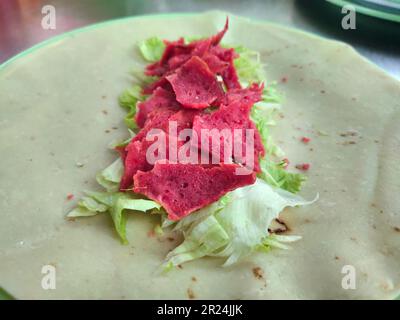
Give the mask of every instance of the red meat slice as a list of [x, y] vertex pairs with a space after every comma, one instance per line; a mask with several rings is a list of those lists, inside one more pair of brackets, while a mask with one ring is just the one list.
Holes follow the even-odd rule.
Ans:
[[173, 42], [165, 41], [166, 47], [160, 60], [147, 66], [144, 74], [161, 78], [143, 90], [146, 94], [150, 94], [156, 88], [160, 86], [165, 88], [166, 82], [166, 77], [171, 74], [177, 69], [187, 62], [191, 57], [196, 56], [200, 57], [206, 62], [212, 72], [221, 75], [224, 79], [225, 85], [229, 88], [241, 88], [233, 64], [233, 60], [238, 56], [233, 49], [228, 49], [222, 48], [219, 44], [228, 29], [229, 21], [227, 17], [224, 29], [209, 38], [195, 41], [185, 45], [183, 38]]
[[232, 89], [241, 88], [238, 76], [236, 70], [234, 66], [234, 59], [238, 57], [233, 48], [224, 48], [220, 46], [215, 46], [210, 48], [210, 54], [212, 54], [219, 58], [220, 60], [225, 62], [227, 66], [219, 73], [223, 79], [225, 84], [228, 89]]
[[197, 56], [194, 56], [173, 74], [166, 77], [172, 86], [176, 96], [177, 101], [187, 108], [202, 109], [209, 107], [214, 102], [218, 105], [222, 98], [224, 93], [214, 74], [210, 70], [206, 63]]
[[[179, 149], [186, 141], [181, 141], [176, 139], [181, 130], [193, 127], [192, 126], [194, 117], [200, 113], [196, 110], [184, 109], [177, 111], [175, 109], [168, 107], [161, 107], [150, 112], [144, 128], [135, 136], [127, 147], [116, 150], [119, 152], [124, 163], [124, 174], [121, 180], [120, 187], [121, 190], [125, 190], [131, 187], [133, 182], [133, 176], [138, 170], [145, 171], [151, 170], [153, 168], [153, 164], [147, 161], [146, 154], [148, 149], [155, 141], [151, 139], [146, 139], [147, 134], [153, 129], [160, 129], [165, 133], [166, 143], [166, 154], [165, 159], [171, 159], [169, 147], [170, 146], [169, 142], [170, 136], [174, 136], [174, 142], [170, 145], [177, 149], [172, 151], [176, 156], [172, 159], [177, 160], [177, 152]], [[173, 130], [168, 130], [173, 121], [176, 128], [176, 132]]]
[[146, 121], [150, 113], [155, 110], [166, 109], [176, 110], [179, 108], [179, 104], [177, 103], [173, 92], [168, 91], [160, 87], [158, 87], [154, 92], [147, 100], [143, 102], [139, 102], [137, 105], [137, 112], [135, 118], [136, 122], [139, 127], [144, 127]]
[[174, 164], [157, 162], [152, 170], [148, 172], [138, 171], [134, 177], [134, 192], [142, 194], [159, 203], [164, 207], [168, 214], [168, 218], [172, 220], [178, 220], [194, 211], [204, 207], [216, 201], [222, 196], [228, 192], [240, 187], [255, 183], [255, 174], [243, 175], [236, 175], [236, 169], [240, 166], [233, 164], [223, 164], [212, 167], [204, 167], [200, 165], [186, 164]]
[[[256, 95], [253, 87], [249, 89], [242, 89], [244, 92], [237, 92], [231, 96], [229, 105], [222, 105], [218, 110], [208, 114], [203, 114], [196, 116], [193, 122], [193, 131], [195, 131], [202, 145], [196, 145], [207, 152], [207, 146], [204, 146], [204, 143], [208, 143], [208, 150], [211, 155], [222, 162], [226, 161], [225, 152], [224, 145], [226, 140], [232, 147], [232, 160], [254, 169], [255, 172], [260, 172], [259, 161], [259, 156], [264, 155], [265, 151], [261, 139], [260, 135], [254, 124], [250, 118], [250, 110], [255, 101], [250, 98]], [[242, 154], [234, 159], [234, 143], [233, 138], [229, 142], [222, 133], [225, 131], [230, 132], [230, 138], [234, 136], [234, 129], [241, 129], [242, 143], [241, 141]], [[246, 163], [245, 157], [247, 148], [246, 129], [254, 129], [254, 163]], [[212, 138], [212, 129], [217, 129], [220, 136], [219, 142]], [[219, 153], [216, 153], [213, 149], [213, 143], [219, 143]], [[243, 97], [246, 96], [246, 99], [237, 99], [237, 97]]]
[[263, 83], [261, 86], [255, 83], [253, 84], [247, 88], [241, 89], [232, 89], [227, 92], [226, 95], [227, 104], [233, 103], [235, 101], [239, 101], [243, 104], [252, 106], [253, 104], [262, 100], [262, 94], [264, 86]]

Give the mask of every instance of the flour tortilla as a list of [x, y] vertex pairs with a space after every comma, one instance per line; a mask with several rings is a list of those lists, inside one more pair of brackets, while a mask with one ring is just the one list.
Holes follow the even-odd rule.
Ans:
[[[121, 245], [106, 214], [67, 222], [65, 216], [85, 189], [95, 189], [95, 173], [110, 164], [116, 155], [106, 149], [109, 141], [128, 137], [122, 121], [124, 113], [117, 104], [117, 97], [130, 83], [128, 71], [143, 64], [134, 44], [152, 36], [170, 39], [186, 36], [213, 34], [223, 26], [227, 13], [210, 12], [196, 15], [168, 15], [125, 19], [103, 24], [60, 37], [0, 68], [0, 214], [0, 286], [20, 299], [94, 299], [99, 298], [122, 299], [200, 298], [207, 299], [382, 299], [392, 299], [400, 293], [400, 173], [400, 86], [398, 82], [368, 62], [347, 45], [271, 24], [230, 16], [230, 28], [224, 43], [243, 45], [260, 52], [269, 80], [288, 79], [278, 86], [285, 95], [284, 114], [273, 134], [285, 151], [292, 164], [307, 162], [311, 164], [308, 181], [301, 195], [311, 199], [319, 191], [321, 200], [311, 206], [286, 210], [282, 217], [291, 229], [291, 234], [301, 235], [304, 239], [293, 244], [291, 251], [275, 250], [267, 254], [257, 254], [233, 267], [221, 268], [222, 260], [214, 258], [199, 259], [165, 275], [158, 275], [156, 271], [166, 254], [180, 242], [178, 236], [173, 241], [147, 236], [159, 219], [141, 214], [130, 214], [127, 227], [130, 246]], [[56, 267], [56, 290], [42, 290], [42, 266], [51, 264]], [[342, 267], [352, 265], [356, 272], [356, 289], [342, 289]], [[303, 135], [312, 139], [308, 146], [298, 141]], [[65, 200], [68, 193], [75, 194], [75, 200]], [[261, 272], [262, 278], [253, 275]]]

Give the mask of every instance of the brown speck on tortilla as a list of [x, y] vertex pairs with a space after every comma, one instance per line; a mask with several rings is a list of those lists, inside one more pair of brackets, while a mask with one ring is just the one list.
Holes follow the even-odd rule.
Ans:
[[113, 130], [117, 130], [119, 128], [115, 126], [112, 127]]
[[283, 76], [281, 79], [282, 84], [283, 83], [287, 83], [288, 81], [288, 77], [287, 76]]
[[175, 241], [175, 238], [171, 237], [167, 237], [167, 240], [171, 242]]
[[194, 282], [198, 281], [196, 280], [198, 279], [194, 276], [192, 276], [191, 280]]
[[395, 226], [394, 228], [393, 226], [393, 228], [395, 232], [400, 232], [400, 227]]
[[345, 141], [341, 143], [337, 143], [342, 145], [344, 146], [349, 145], [355, 145], [356, 143], [356, 141], [352, 140], [350, 141]]
[[382, 210], [378, 211], [382, 214], [385, 212]]
[[374, 140], [375, 143], [379, 143], [379, 140]]
[[105, 99], [108, 97], [106, 95], [101, 95], [103, 96], [100, 98]]
[[180, 264], [176, 266], [180, 269], [183, 269], [183, 266]]
[[259, 267], [254, 267], [252, 270], [253, 274], [256, 279], [260, 280], [264, 279], [264, 271]]
[[195, 299], [195, 295], [192, 289], [190, 288], [187, 289], [187, 294], [189, 299]]
[[358, 136], [360, 134], [357, 131], [353, 130], [349, 130], [345, 132], [341, 132], [340, 135], [342, 137], [354, 136]]
[[88, 184], [89, 182], [90, 181], [86, 180], [85, 179], [84, 184]]
[[350, 241], [351, 240], [355, 242], [357, 242], [357, 239], [354, 237], [350, 237]]
[[110, 133], [110, 131], [111, 130], [107, 129], [106, 128], [105, 133]]
[[352, 101], [356, 101], [358, 99], [356, 97], [352, 97], [351, 99]]
[[327, 92], [325, 90], [321, 90], [320, 92], [321, 94], [325, 94]]
[[339, 260], [340, 259], [339, 256], [335, 256], [334, 258], [335, 260]]
[[77, 219], [74, 217], [66, 217], [66, 221], [67, 220], [71, 222], [73, 222]]
[[106, 110], [102, 110], [102, 113], [105, 115], [109, 114], [108, 113], [108, 111]]

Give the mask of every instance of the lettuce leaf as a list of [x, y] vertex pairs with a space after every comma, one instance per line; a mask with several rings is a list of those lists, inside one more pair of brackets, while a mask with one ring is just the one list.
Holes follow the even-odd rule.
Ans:
[[265, 75], [263, 65], [260, 60], [260, 56], [259, 52], [251, 50], [245, 47], [241, 46], [237, 46], [233, 49], [239, 54], [239, 57], [234, 60], [234, 65], [236, 69], [238, 76], [243, 87], [245, 87], [251, 83], [256, 82], [260, 82], [265, 81]]
[[163, 41], [157, 37], [153, 37], [148, 39], [147, 39], [139, 43], [139, 49], [144, 59], [149, 62], [155, 62], [161, 59], [163, 53], [165, 49], [165, 45]]
[[126, 223], [127, 219], [125, 210], [134, 211], [146, 212], [154, 209], [158, 210], [162, 207], [157, 203], [151, 200], [140, 199], [136, 198], [134, 194], [131, 194], [119, 192], [98, 192], [86, 191], [87, 196], [83, 198], [78, 204], [77, 208], [74, 209], [66, 216], [71, 217], [83, 217], [92, 216], [102, 212], [108, 212], [110, 215], [113, 221], [115, 229], [123, 244], [127, 244], [128, 242], [126, 235]]
[[[163, 267], [167, 270], [182, 263], [206, 256], [216, 256], [226, 258], [224, 266], [232, 265], [252, 253], [261, 249], [265, 251], [273, 247], [287, 248], [282, 242], [296, 241], [300, 237], [268, 235], [268, 228], [273, 220], [277, 218], [285, 207], [301, 206], [310, 204], [314, 201], [307, 201], [300, 197], [281, 189], [273, 188], [259, 178], [254, 185], [236, 189], [229, 194], [230, 201], [224, 202], [222, 207], [216, 207], [214, 204], [182, 219], [175, 228], [183, 232], [185, 238], [183, 243], [168, 254]], [[208, 215], [204, 212], [208, 210]]]
[[109, 192], [117, 192], [119, 189], [119, 184], [121, 180], [124, 170], [124, 166], [122, 161], [120, 157], [117, 159], [110, 165], [105, 169], [100, 172], [96, 175], [96, 181]]
[[122, 141], [117, 141], [116, 143], [115, 139], [113, 142], [109, 143], [108, 148], [113, 150], [117, 148], [122, 148], [127, 146], [130, 142], [136, 135], [137, 134], [130, 129], [128, 129], [129, 136], [130, 137]]
[[134, 117], [136, 113], [136, 105], [138, 101], [142, 101], [146, 98], [142, 95], [142, 88], [138, 85], [136, 85], [131, 88], [125, 90], [119, 97], [119, 105], [127, 110], [127, 115], [125, 116], [124, 121], [126, 125], [129, 129], [135, 130], [137, 129], [137, 125], [135, 121]]
[[265, 158], [260, 160], [260, 165], [262, 172], [257, 176], [259, 177], [272, 186], [280, 188], [292, 193], [296, 193], [300, 191], [302, 183], [306, 181], [306, 176], [302, 174], [296, 173], [292, 173], [288, 172], [285, 168], [286, 162], [282, 161], [278, 163], [268, 160], [267, 161]]

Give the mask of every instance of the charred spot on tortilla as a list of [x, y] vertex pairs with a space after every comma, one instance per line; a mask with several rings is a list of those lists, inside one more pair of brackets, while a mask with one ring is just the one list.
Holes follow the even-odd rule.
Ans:
[[188, 288], [187, 291], [187, 295], [189, 299], [195, 299], [196, 297], [193, 290], [190, 288]]
[[259, 280], [263, 280], [264, 278], [264, 272], [262, 268], [260, 267], [254, 267], [252, 270], [252, 272], [255, 278]]
[[272, 221], [272, 222], [269, 229], [267, 230], [271, 233], [276, 234], [282, 234], [286, 232], [290, 232], [291, 231], [286, 222], [284, 222], [281, 218], [277, 218]]

